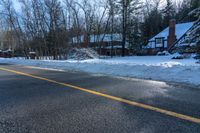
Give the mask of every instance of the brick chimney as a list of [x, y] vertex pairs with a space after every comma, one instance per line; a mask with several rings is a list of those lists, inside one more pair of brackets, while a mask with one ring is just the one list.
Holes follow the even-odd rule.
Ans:
[[167, 40], [167, 45], [168, 49], [172, 47], [172, 46], [176, 40], [176, 30], [175, 32], [176, 28], [176, 21], [177, 20], [173, 19], [171, 21], [170, 19], [169, 26], [169, 34]]

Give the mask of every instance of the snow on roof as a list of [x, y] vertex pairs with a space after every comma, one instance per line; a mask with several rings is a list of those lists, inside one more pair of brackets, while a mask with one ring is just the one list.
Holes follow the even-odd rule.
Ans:
[[29, 54], [36, 54], [36, 52], [29, 52]]
[[72, 39], [73, 43], [80, 43], [84, 42], [84, 36], [82, 34], [81, 36], [73, 37]]
[[[114, 46], [113, 47], [115, 49], [121, 49], [122, 47], [122, 45], [116, 45]], [[107, 47], [104, 48], [108, 49], [112, 49], [112, 47], [113, 46], [107, 46]], [[128, 45], [126, 43], [125, 48], [128, 49]]]
[[[194, 22], [187, 22], [189, 23], [184, 23], [176, 24], [176, 36], [178, 40], [180, 37], [181, 37], [193, 26]], [[158, 34], [149, 40], [150, 41], [154, 41], [156, 37], [157, 38], [163, 37], [166, 39], [167, 39], [169, 32], [169, 27], [166, 28]]]
[[[112, 34], [114, 35], [108, 34], [101, 34], [99, 35], [90, 35], [90, 42], [93, 43], [102, 41], [105, 42], [111, 42], [113, 38], [113, 41], [122, 41], [122, 34]], [[80, 36], [78, 36], [78, 37], [80, 41], [80, 43], [84, 42], [84, 36], [82, 35]], [[79, 42], [77, 40], [77, 37], [73, 37], [73, 42], [75, 43]]]
[[122, 35], [120, 34], [116, 34], [110, 35], [112, 34], [107, 34], [103, 35], [105, 34], [102, 34], [98, 35], [91, 35], [90, 38], [90, 42], [94, 43], [92, 42], [98, 42], [103, 40], [103, 42], [111, 42], [113, 38], [113, 41], [122, 41]]

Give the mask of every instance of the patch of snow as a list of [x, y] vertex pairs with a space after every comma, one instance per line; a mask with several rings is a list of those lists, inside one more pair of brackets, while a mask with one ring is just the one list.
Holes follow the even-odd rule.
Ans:
[[157, 55], [161, 55], [161, 56], [165, 55], [169, 55], [171, 54], [167, 51], [161, 51], [163, 52], [158, 52]]
[[68, 58], [70, 59], [79, 60], [94, 59], [98, 58], [99, 56], [96, 51], [90, 48], [83, 48], [77, 49], [79, 48], [74, 48], [69, 52], [68, 56], [70, 56]]
[[29, 52], [29, 54], [36, 54], [36, 52]]
[[9, 59], [0, 58], [0, 63], [5, 63], [18, 64], [39, 67], [46, 68], [50, 68], [69, 71], [82, 71], [91, 73], [96, 74], [104, 74], [116, 76], [129, 77], [158, 80], [161, 81], [170, 81], [183, 83], [187, 83], [196, 85], [200, 85], [200, 64], [197, 64], [195, 59], [191, 58], [179, 60], [174, 60], [170, 59], [175, 55], [171, 55], [167, 56], [142, 56], [122, 57], [118, 57], [105, 59], [101, 59], [95, 58], [96, 59], [78, 60], [72, 60], [74, 59], [68, 60], [26, 60], [13, 58]]
[[196, 46], [196, 43], [178, 43], [176, 46], [176, 47], [185, 46]]

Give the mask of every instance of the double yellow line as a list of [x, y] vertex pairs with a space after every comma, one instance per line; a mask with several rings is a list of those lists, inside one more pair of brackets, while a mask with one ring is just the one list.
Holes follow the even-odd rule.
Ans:
[[53, 80], [37, 76], [26, 73], [13, 70], [9, 69], [3, 68], [0, 67], [0, 71], [1, 70], [13, 73], [20, 75], [26, 76], [41, 80], [46, 81], [63, 86], [69, 87], [74, 89], [89, 93], [95, 95], [99, 96], [116, 101], [128, 104], [129, 105], [135, 106], [138, 107], [149, 110], [153, 111], [170, 116], [185, 120], [196, 123], [200, 124], [200, 118], [196, 118], [191, 116], [186, 115], [177, 113], [172, 111], [170, 111], [163, 109], [159, 108], [144, 104], [128, 100], [118, 97], [110, 95], [95, 91], [83, 88], [69, 84], [60, 82]]

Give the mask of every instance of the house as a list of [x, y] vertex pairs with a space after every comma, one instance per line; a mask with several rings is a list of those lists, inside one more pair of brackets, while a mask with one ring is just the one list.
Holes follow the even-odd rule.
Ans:
[[178, 46], [175, 44], [186, 43], [184, 44], [187, 45], [192, 45], [189, 43], [186, 44], [187, 35], [192, 27], [194, 23], [192, 22], [176, 24], [176, 23], [175, 19], [174, 19], [170, 21], [169, 26], [159, 33], [153, 37], [149, 40], [147, 45], [143, 47], [143, 50], [145, 50], [147, 54], [157, 54], [159, 52], [166, 51], [170, 51], [174, 46]]
[[[90, 47], [94, 49], [101, 55], [111, 55], [111, 54], [115, 56], [116, 55], [121, 55], [122, 49], [122, 35], [120, 34], [100, 34], [98, 35], [90, 35], [87, 39], [87, 37], [83, 35], [81, 36], [73, 37], [72, 42], [73, 46], [75, 46], [79, 45], [81, 47]], [[127, 41], [125, 44], [125, 54], [128, 55], [129, 51], [129, 44]]]

